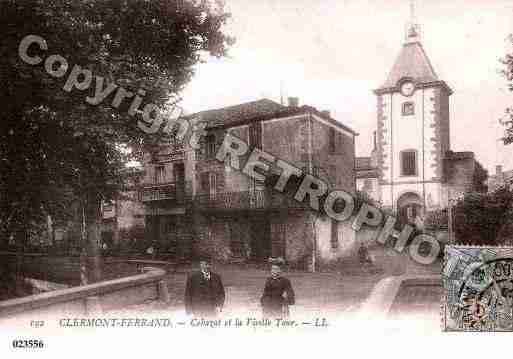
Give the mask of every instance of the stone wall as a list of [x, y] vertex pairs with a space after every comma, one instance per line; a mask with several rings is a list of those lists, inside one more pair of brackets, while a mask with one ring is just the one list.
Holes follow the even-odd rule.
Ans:
[[[327, 181], [328, 186], [338, 189], [341, 189], [351, 193], [355, 192], [355, 154], [354, 137], [333, 126], [329, 126], [316, 120], [312, 120], [312, 158], [314, 170], [314, 174]], [[335, 151], [331, 153], [329, 147], [329, 137], [330, 129], [335, 130]]]
[[307, 115], [292, 119], [283, 119], [267, 121], [263, 122], [262, 141], [262, 149], [268, 153], [273, 154], [277, 158], [288, 162], [301, 169], [306, 167], [308, 159], [307, 153], [308, 149], [308, 132]]
[[446, 176], [446, 187], [452, 198], [456, 198], [460, 197], [466, 193], [474, 190], [474, 176], [476, 164], [473, 152], [464, 152], [462, 153], [453, 153], [445, 160]]
[[18, 321], [23, 317], [32, 318], [43, 315], [53, 314], [61, 316], [65, 314], [81, 315], [97, 313], [102, 311], [122, 308], [128, 305], [140, 304], [152, 300], [160, 299], [165, 301], [169, 301], [169, 294], [165, 280], [165, 271], [157, 268], [148, 268], [146, 273], [120, 279], [106, 281], [88, 285], [64, 289], [0, 302], [0, 319], [12, 318]]
[[[194, 253], [200, 256], [207, 255], [218, 261], [225, 262], [229, 262], [235, 260], [248, 260], [251, 254], [250, 249], [249, 220], [244, 216], [225, 217], [211, 216], [196, 214], [194, 245]], [[232, 245], [232, 240], [238, 243]]]

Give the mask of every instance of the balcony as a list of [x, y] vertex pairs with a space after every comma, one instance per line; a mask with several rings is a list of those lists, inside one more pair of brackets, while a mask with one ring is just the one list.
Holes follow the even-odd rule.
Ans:
[[183, 204], [185, 196], [185, 184], [169, 183], [163, 183], [161, 184], [147, 184], [143, 186], [139, 193], [140, 197], [140, 200], [144, 203], [159, 201], [163, 201], [174, 202], [178, 204]]
[[306, 209], [308, 205], [295, 201], [292, 196], [271, 191], [259, 190], [254, 191], [232, 192], [225, 192], [210, 194], [196, 195], [194, 201], [196, 208], [200, 210], [272, 210], [295, 209]]

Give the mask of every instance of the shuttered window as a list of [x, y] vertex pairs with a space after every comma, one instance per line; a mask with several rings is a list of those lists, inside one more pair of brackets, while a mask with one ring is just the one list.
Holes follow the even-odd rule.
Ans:
[[210, 174], [209, 172], [205, 172], [200, 174], [200, 183], [201, 191], [205, 193], [209, 193], [210, 185]]
[[261, 122], [255, 122], [257, 123], [252, 123], [249, 128], [249, 142], [250, 148], [262, 148], [262, 131]]
[[215, 135], [211, 134], [205, 137], [206, 149], [206, 157], [207, 159], [211, 159], [215, 157], [216, 151], [216, 139]]
[[330, 242], [331, 246], [331, 249], [334, 250], [338, 249], [339, 245], [338, 230], [338, 223], [336, 220], [332, 220], [331, 223], [331, 238]]
[[404, 176], [413, 176], [417, 175], [417, 155], [416, 151], [412, 150], [407, 150], [409, 151], [405, 151], [401, 152], [401, 175]]
[[335, 129], [331, 127], [329, 129], [329, 153], [334, 154], [336, 150], [336, 134], [337, 136]]
[[166, 175], [165, 170], [165, 166], [161, 165], [159, 165], [155, 167], [154, 178], [154, 183], [156, 184], [165, 183]]

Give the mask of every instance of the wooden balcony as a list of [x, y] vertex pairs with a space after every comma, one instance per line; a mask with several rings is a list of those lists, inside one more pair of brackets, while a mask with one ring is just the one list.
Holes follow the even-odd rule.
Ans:
[[151, 184], [143, 185], [139, 192], [140, 200], [144, 203], [159, 201], [163, 201], [174, 202], [178, 204], [183, 204], [185, 199], [185, 184], [169, 183], [164, 183], [162, 184]]
[[230, 192], [224, 192], [212, 194], [208, 194], [196, 195], [194, 199], [194, 204], [197, 209], [202, 210], [275, 210], [298, 209], [306, 209], [307, 205], [294, 200], [291, 196], [271, 191], [258, 190], [256, 191]]

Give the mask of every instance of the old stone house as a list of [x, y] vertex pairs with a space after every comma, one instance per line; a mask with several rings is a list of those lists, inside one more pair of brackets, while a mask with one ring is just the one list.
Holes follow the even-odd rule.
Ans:
[[[158, 246], [183, 258], [207, 253], [223, 261], [264, 262], [271, 256], [282, 256], [289, 262], [300, 267], [311, 266], [314, 262], [328, 263], [342, 256], [355, 238], [349, 224], [334, 222], [316, 212], [309, 210], [305, 204], [296, 202], [290, 195], [275, 192], [263, 181], [256, 181], [214, 157], [227, 132], [244, 141], [252, 148], [259, 148], [296, 167], [325, 181], [331, 188], [342, 189], [351, 193], [355, 193], [354, 150], [356, 133], [324, 112], [309, 106], [299, 106], [296, 98], [290, 98], [288, 107], [266, 99], [199, 113], [190, 116], [206, 123], [207, 134], [203, 137], [199, 150], [171, 141], [145, 156], [143, 185], [140, 196], [145, 206], [145, 221], [148, 231]], [[280, 174], [272, 168], [268, 176]]]

